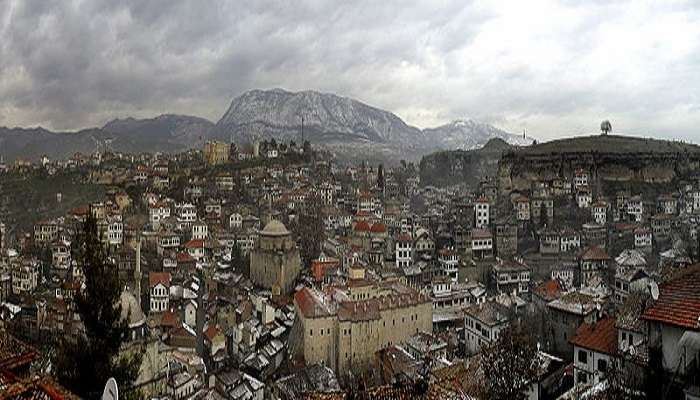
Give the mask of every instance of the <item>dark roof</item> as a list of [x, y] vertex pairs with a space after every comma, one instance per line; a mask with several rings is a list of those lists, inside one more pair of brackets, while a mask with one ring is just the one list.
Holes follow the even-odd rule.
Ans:
[[579, 255], [580, 258], [585, 261], [607, 261], [611, 260], [611, 258], [606, 251], [601, 248], [597, 246], [590, 246], [582, 251]]

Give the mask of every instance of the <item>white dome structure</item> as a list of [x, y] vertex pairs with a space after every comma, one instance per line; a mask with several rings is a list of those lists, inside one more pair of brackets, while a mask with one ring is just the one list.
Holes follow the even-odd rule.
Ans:
[[260, 234], [266, 236], [286, 236], [291, 234], [287, 229], [283, 223], [277, 220], [271, 220], [263, 229]]

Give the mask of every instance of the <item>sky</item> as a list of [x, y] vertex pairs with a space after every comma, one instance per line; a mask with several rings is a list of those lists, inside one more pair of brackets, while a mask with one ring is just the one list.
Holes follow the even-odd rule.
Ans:
[[597, 132], [603, 119], [611, 120], [614, 132], [700, 142], [700, 1], [477, 1], [328, 0], [324, 1], [142, 0], [0, 0], [0, 126], [42, 126], [60, 131], [102, 125], [115, 117], [151, 117], [164, 113], [195, 115], [218, 121], [233, 98], [250, 89], [316, 90], [350, 97], [397, 114], [408, 123], [425, 129], [455, 120], [470, 118], [543, 140]]

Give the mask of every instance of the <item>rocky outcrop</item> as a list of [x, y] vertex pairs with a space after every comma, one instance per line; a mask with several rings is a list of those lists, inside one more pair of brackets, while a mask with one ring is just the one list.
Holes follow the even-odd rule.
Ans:
[[594, 182], [602, 184], [608, 182], [667, 183], [677, 178], [684, 178], [700, 172], [700, 147], [686, 143], [622, 136], [596, 136], [559, 140], [525, 148], [515, 149], [505, 152], [499, 163], [498, 170], [499, 186], [501, 193], [505, 194], [515, 190], [520, 191], [530, 189], [532, 182], [540, 180], [549, 180], [557, 178], [572, 178], [577, 168], [588, 172]]
[[510, 151], [513, 147], [501, 139], [490, 139], [483, 148], [467, 151], [462, 150], [437, 152], [423, 157], [420, 163], [420, 170], [421, 184], [425, 185], [444, 186], [462, 184], [473, 187], [477, 185], [483, 176], [495, 176], [498, 170], [499, 160], [504, 152]]

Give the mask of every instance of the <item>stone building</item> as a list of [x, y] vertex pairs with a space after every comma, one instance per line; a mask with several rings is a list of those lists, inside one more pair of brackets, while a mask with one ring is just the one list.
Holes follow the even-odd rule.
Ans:
[[[296, 328], [301, 336], [299, 349], [308, 365], [321, 364], [330, 368], [341, 376], [347, 376], [351, 372], [356, 375], [365, 372], [371, 372], [374, 355], [378, 350], [404, 342], [413, 335], [421, 331], [432, 333], [432, 302], [429, 298], [399, 283], [375, 283], [365, 280], [361, 270], [353, 270], [353, 277], [345, 288], [333, 288], [329, 294], [305, 287], [294, 295], [294, 302], [298, 318]], [[359, 290], [363, 293], [353, 293]]]
[[276, 220], [271, 220], [260, 233], [258, 245], [252, 250], [250, 257], [250, 273], [251, 279], [255, 285], [265, 288], [270, 288], [274, 294], [288, 294], [294, 289], [295, 281], [301, 270], [300, 253], [290, 233], [282, 223]]
[[203, 153], [204, 159], [207, 165], [218, 165], [226, 163], [229, 159], [230, 145], [226, 143], [214, 141], [209, 141], [204, 144]]

